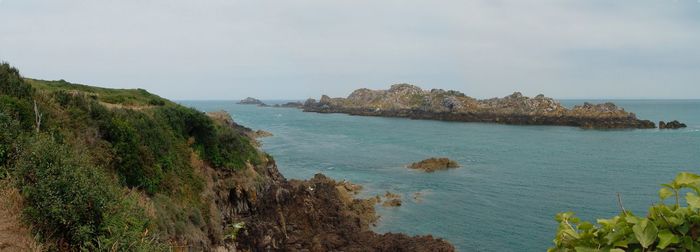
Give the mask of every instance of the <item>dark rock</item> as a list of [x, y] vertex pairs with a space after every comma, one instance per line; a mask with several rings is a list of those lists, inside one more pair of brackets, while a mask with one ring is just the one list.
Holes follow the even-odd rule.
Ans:
[[[249, 198], [244, 204], [249, 204], [250, 214], [234, 215], [229, 218], [246, 222], [246, 230], [236, 238], [236, 247], [243, 251], [295, 250], [322, 251], [454, 251], [454, 247], [445, 241], [428, 236], [419, 236], [411, 237], [401, 234], [377, 234], [368, 229], [376, 219], [373, 205], [377, 202], [372, 198], [367, 200], [349, 198], [337, 189], [346, 188], [358, 189], [349, 183], [338, 183], [318, 173], [312, 180], [303, 181], [282, 179], [268, 182], [267, 186], [254, 186], [256, 193], [248, 193]], [[276, 198], [279, 192], [282, 187], [289, 196]]]
[[687, 126], [687, 125], [676, 120], [675, 120], [667, 123], [663, 121], [660, 121], [659, 124], [659, 129], [673, 129], [686, 128]]

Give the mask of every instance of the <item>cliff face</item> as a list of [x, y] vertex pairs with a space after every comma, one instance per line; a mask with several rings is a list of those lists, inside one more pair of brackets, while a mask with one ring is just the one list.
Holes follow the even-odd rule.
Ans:
[[482, 100], [478, 100], [453, 90], [446, 91], [441, 89], [423, 90], [419, 87], [407, 84], [397, 84], [386, 90], [357, 89], [346, 98], [331, 98], [324, 95], [318, 102], [313, 99], [306, 100], [303, 109], [308, 112], [331, 113], [345, 113], [355, 115], [396, 117], [405, 117], [415, 119], [427, 119], [472, 122], [485, 122], [511, 124], [540, 125], [553, 125], [574, 126], [586, 128], [655, 128], [654, 122], [637, 119], [635, 115], [624, 110], [611, 103], [599, 104], [595, 105], [587, 103], [568, 109], [555, 100], [541, 95], [532, 98], [526, 97], [517, 92], [509, 96]]

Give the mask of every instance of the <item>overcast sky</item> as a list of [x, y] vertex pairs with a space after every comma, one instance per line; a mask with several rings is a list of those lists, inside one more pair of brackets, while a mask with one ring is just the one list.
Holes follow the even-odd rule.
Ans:
[[300, 1], [234, 0], [135, 0], [119, 1], [85, 0], [0, 0], [0, 59], [17, 66], [24, 76], [43, 79], [58, 79], [100, 86], [130, 88], [141, 87], [170, 99], [237, 99], [250, 96], [266, 99], [318, 97], [322, 94], [344, 96], [359, 87], [383, 89], [394, 83], [412, 83], [425, 88], [455, 89], [477, 98], [504, 96], [518, 90], [531, 97], [540, 93], [557, 98], [700, 98], [700, 3], [696, 0], [462, 0], [458, 1], [304, 0]]

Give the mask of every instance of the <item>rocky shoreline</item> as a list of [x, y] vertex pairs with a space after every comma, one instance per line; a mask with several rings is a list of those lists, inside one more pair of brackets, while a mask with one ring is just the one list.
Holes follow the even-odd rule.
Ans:
[[634, 113], [628, 112], [612, 103], [598, 104], [585, 103], [568, 109], [553, 99], [540, 95], [533, 98], [527, 97], [517, 92], [507, 97], [480, 100], [467, 96], [460, 92], [451, 90], [447, 91], [439, 89], [425, 90], [411, 84], [395, 84], [388, 90], [379, 90], [359, 89], [355, 91], [346, 98], [331, 98], [324, 95], [318, 102], [314, 99], [307, 100], [302, 108], [306, 112], [329, 113], [343, 113], [353, 115], [391, 117], [400, 117], [414, 119], [510, 124], [519, 125], [554, 125], [601, 129], [627, 129], [634, 128], [638, 129], [655, 128], [655, 124], [651, 121], [638, 119]]
[[[378, 202], [378, 198], [359, 199], [355, 197], [361, 186], [346, 182], [337, 182], [321, 174], [316, 175], [310, 180], [287, 180], [279, 171], [271, 156], [265, 154], [265, 158], [260, 165], [250, 165], [242, 171], [235, 171], [214, 169], [202, 162], [198, 162], [206, 178], [206, 187], [204, 197], [211, 198], [215, 204], [211, 209], [215, 209], [222, 223], [235, 224], [236, 229], [229, 228], [223, 232], [236, 231], [235, 239], [227, 241], [211, 241], [215, 244], [226, 244], [221, 247], [204, 247], [209, 250], [258, 251], [455, 251], [454, 247], [447, 241], [429, 236], [411, 236], [393, 233], [379, 234], [369, 229], [378, 219], [374, 207]], [[248, 134], [251, 130], [237, 124], [224, 112], [209, 113], [210, 117], [223, 124], [241, 130], [243, 134]]]

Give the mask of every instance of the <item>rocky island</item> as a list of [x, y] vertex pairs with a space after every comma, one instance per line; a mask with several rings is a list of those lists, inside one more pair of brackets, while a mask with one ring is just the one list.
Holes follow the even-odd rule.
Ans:
[[346, 98], [333, 98], [323, 95], [319, 101], [310, 98], [304, 103], [303, 110], [307, 112], [330, 113], [344, 113], [352, 115], [394, 117], [451, 121], [497, 123], [523, 125], [551, 125], [572, 126], [584, 128], [611, 129], [638, 128], [655, 128], [655, 124], [651, 121], [638, 119], [634, 113], [628, 112], [612, 103], [596, 104], [585, 103], [574, 107], [570, 109], [563, 106], [556, 100], [540, 95], [533, 98], [527, 97], [518, 92], [505, 97], [480, 100], [470, 97], [459, 91], [438, 89], [424, 90], [417, 86], [406, 84], [394, 84], [387, 90], [371, 90], [366, 88], [355, 90]]

